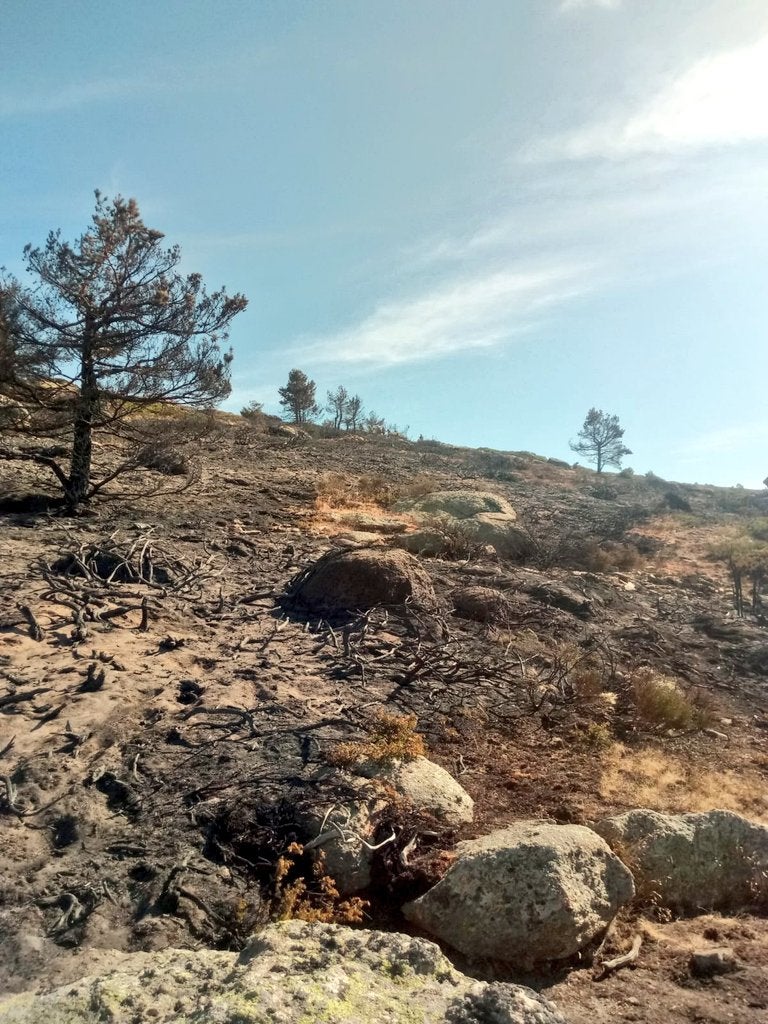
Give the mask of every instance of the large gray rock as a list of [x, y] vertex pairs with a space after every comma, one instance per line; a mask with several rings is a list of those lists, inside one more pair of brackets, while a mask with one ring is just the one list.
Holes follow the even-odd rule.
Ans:
[[339, 778], [338, 790], [345, 795], [331, 805], [319, 801], [300, 816], [300, 822], [312, 847], [323, 852], [326, 873], [334, 880], [341, 895], [350, 895], [367, 888], [371, 882], [371, 868], [375, 853], [377, 820], [390, 803], [392, 789], [417, 811], [423, 812], [450, 826], [458, 826], [472, 821], [474, 810], [473, 799], [446, 770], [423, 756], [410, 760], [364, 761], [351, 769], [356, 775], [344, 775]]
[[549, 580], [532, 582], [525, 586], [526, 592], [536, 600], [568, 612], [585, 620], [593, 615], [592, 603], [586, 596], [575, 591], [554, 581]]
[[283, 423], [270, 425], [268, 429], [269, 434], [275, 436], [284, 438], [288, 440], [302, 440], [309, 439], [310, 435], [302, 429], [296, 426]]
[[435, 521], [439, 526], [440, 522], [461, 525], [477, 544], [489, 544], [502, 556], [515, 557], [530, 547], [529, 537], [516, 525], [517, 513], [510, 503], [504, 498], [491, 492], [461, 490], [457, 491], [436, 492], [419, 498], [400, 501], [394, 506], [397, 511], [406, 512], [425, 522]]
[[271, 925], [254, 937], [241, 955], [226, 952], [169, 950], [150, 954], [124, 954], [116, 956], [116, 968], [42, 995], [22, 994], [0, 1001], [0, 1024], [133, 1024], [152, 1021], [156, 1024], [296, 1024], [321, 1021], [331, 1024], [360, 1024], [370, 1021], [404, 1024], [567, 1024], [550, 1002], [523, 986], [477, 982], [457, 972], [433, 943], [395, 933], [380, 933], [294, 921]]
[[527, 970], [536, 962], [563, 959], [575, 955], [605, 930], [621, 906], [634, 896], [632, 875], [604, 842], [587, 827], [523, 821], [479, 839], [458, 844], [458, 858], [440, 882], [420, 898], [404, 907], [406, 918], [473, 959], [496, 959]]
[[768, 828], [725, 810], [673, 815], [639, 808], [601, 821], [593, 827], [632, 868], [641, 894], [678, 911], [731, 910], [768, 900]]
[[425, 496], [400, 501], [395, 506], [396, 510], [409, 512], [432, 517], [445, 515], [458, 520], [473, 519], [480, 515], [503, 515], [509, 523], [514, 523], [517, 517], [515, 510], [507, 500], [491, 492], [464, 490], [452, 491], [434, 492]]

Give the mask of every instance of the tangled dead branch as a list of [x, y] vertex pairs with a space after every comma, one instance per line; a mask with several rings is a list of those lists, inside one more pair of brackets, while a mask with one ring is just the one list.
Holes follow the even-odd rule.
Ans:
[[[67, 618], [75, 624], [75, 638], [83, 642], [88, 636], [87, 623], [111, 623], [133, 612], [141, 612], [140, 629], [146, 631], [151, 613], [158, 610], [158, 601], [172, 595], [191, 601], [202, 600], [206, 584], [218, 578], [224, 568], [216, 564], [216, 555], [212, 553], [190, 565], [153, 537], [151, 531], [128, 538], [116, 531], [104, 540], [94, 543], [71, 543], [51, 564], [41, 559], [36, 566], [37, 573], [48, 587], [40, 595], [40, 600], [60, 605], [69, 610]], [[42, 639], [42, 630], [28, 605], [20, 609], [35, 639]], [[134, 600], [125, 601], [126, 586]]]
[[151, 530], [131, 538], [122, 536], [117, 530], [103, 541], [85, 544], [73, 542], [72, 548], [64, 551], [52, 565], [41, 564], [42, 576], [54, 587], [51, 576], [69, 581], [80, 580], [102, 592], [119, 584], [143, 585], [163, 592], [184, 595], [198, 601], [202, 596], [202, 584], [218, 577], [223, 570], [215, 565], [216, 554], [211, 554], [205, 559], [199, 559], [191, 566], [154, 538]]

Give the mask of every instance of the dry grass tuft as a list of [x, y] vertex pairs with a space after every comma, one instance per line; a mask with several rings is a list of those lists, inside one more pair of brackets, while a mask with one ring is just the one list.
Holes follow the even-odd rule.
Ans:
[[436, 489], [436, 483], [430, 476], [422, 475], [413, 478], [406, 483], [400, 483], [378, 474], [367, 474], [355, 477], [336, 472], [322, 473], [315, 485], [318, 505], [335, 508], [352, 508], [373, 504], [387, 509], [400, 499], [423, 497]]
[[329, 760], [335, 765], [347, 767], [369, 760], [375, 761], [412, 760], [427, 753], [423, 737], [416, 732], [418, 721], [415, 715], [400, 716], [381, 711], [376, 714], [367, 728], [368, 737], [363, 740], [339, 743], [330, 751]]
[[712, 712], [702, 697], [698, 695], [688, 696], [674, 678], [662, 674], [649, 667], [642, 667], [634, 673], [631, 680], [632, 694], [638, 718], [643, 724], [652, 728], [665, 729], [701, 729], [711, 724]]

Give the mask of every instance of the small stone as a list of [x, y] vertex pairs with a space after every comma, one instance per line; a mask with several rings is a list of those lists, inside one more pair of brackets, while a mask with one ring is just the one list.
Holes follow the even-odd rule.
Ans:
[[692, 954], [689, 964], [690, 971], [695, 976], [704, 978], [729, 973], [738, 969], [738, 961], [732, 948], [728, 947], [720, 947], [712, 949], [696, 951]]

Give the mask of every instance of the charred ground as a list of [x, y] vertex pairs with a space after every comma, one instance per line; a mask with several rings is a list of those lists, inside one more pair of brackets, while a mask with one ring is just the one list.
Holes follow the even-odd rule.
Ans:
[[[380, 822], [399, 836], [382, 854], [367, 914], [371, 925], [405, 928], [395, 908], [438, 878], [452, 842], [525, 817], [580, 822], [637, 805], [685, 811], [724, 806], [767, 822], [768, 638], [759, 608], [737, 619], [727, 571], [706, 554], [717, 539], [768, 508], [758, 492], [667, 484], [655, 478], [597, 475], [523, 453], [497, 453], [375, 437], [291, 439], [255, 433], [238, 419], [222, 417], [216, 433], [199, 448], [200, 482], [174, 497], [105, 498], [77, 518], [63, 518], [48, 503], [44, 480], [30, 464], [1, 475], [0, 717], [1, 943], [4, 989], [15, 990], [71, 979], [112, 950], [204, 945], [235, 947], [276, 908], [276, 862], [298, 838], [296, 807], [338, 799], [329, 762], [339, 742], [365, 741], [375, 714], [413, 715], [431, 757], [453, 772], [476, 801], [476, 822], [460, 836], [407, 816]], [[666, 922], [645, 907], [640, 918], [618, 925], [613, 942], [640, 926], [648, 936], [639, 967], [596, 985], [587, 971], [536, 979], [575, 1020], [764, 1020], [767, 924], [762, 916]], [[329, 620], [291, 602], [291, 582], [333, 546], [389, 545], [415, 523], [391, 507], [400, 496], [455, 488], [491, 491], [512, 501], [530, 539], [521, 561], [501, 561], [459, 535], [442, 558], [421, 558], [439, 601], [438, 612], [382, 606]], [[642, 719], [635, 685], [638, 669], [675, 677], [697, 713], [686, 725]], [[718, 983], [693, 982], [686, 972], [687, 954], [708, 927], [729, 938], [748, 966]], [[454, 614], [454, 596], [470, 586], [504, 594], [506, 615], [479, 622]], [[406, 864], [398, 855], [417, 836]]]

